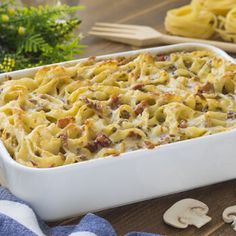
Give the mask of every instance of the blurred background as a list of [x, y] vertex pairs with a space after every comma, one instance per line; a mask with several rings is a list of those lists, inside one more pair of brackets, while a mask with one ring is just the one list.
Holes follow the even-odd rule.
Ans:
[[51, 5], [62, 4], [75, 5], [79, 4], [79, 0], [18, 0], [17, 2], [20, 4], [22, 4], [30, 6], [44, 5], [46, 4]]

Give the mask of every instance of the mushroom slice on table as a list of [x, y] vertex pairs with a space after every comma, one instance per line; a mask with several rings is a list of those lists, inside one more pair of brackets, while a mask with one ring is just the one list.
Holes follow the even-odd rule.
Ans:
[[232, 206], [231, 206], [227, 208], [223, 211], [222, 217], [225, 223], [233, 223], [231, 224], [234, 231], [236, 231], [236, 205]]
[[197, 200], [188, 198], [189, 199], [184, 199], [177, 202], [166, 211], [163, 216], [164, 222], [168, 224], [177, 228], [187, 228], [189, 224], [190, 225], [193, 225], [199, 228], [201, 227], [210, 221], [211, 221], [211, 217], [207, 216], [207, 214], [209, 210], [208, 206], [202, 202]]

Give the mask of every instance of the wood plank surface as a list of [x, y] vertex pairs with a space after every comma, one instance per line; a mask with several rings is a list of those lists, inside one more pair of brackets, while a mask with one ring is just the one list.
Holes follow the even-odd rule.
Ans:
[[97, 1], [89, 0], [81, 0], [81, 4], [86, 5], [86, 10], [80, 13], [82, 21], [81, 30], [84, 36], [84, 38], [82, 42], [88, 46], [84, 53], [81, 57], [85, 57], [93, 55], [99, 55], [112, 53], [124, 51], [137, 49], [138, 48], [118, 43], [111, 42], [106, 40], [97, 38], [93, 36], [88, 35], [88, 31], [94, 23], [99, 21], [102, 22], [125, 23], [137, 24], [150, 26], [164, 32], [164, 28], [163, 24], [165, 16], [167, 10], [187, 3], [189, 0], [118, 0], [120, 1], [102, 0]]
[[[228, 206], [236, 204], [236, 180], [232, 180], [227, 182], [189, 191], [142, 202], [97, 213], [99, 215], [110, 221], [119, 235], [123, 234], [130, 231], [145, 231], [155, 233], [160, 233], [166, 235], [180, 236], [203, 235], [213, 235], [217, 236], [221, 235], [232, 236], [236, 234], [229, 225], [224, 224], [221, 218], [222, 210]], [[138, 24], [151, 26], [159, 30], [164, 30], [163, 21], [167, 10], [176, 7], [183, 5], [189, 2], [188, 0], [111, 0], [80, 0], [81, 4], [86, 6], [86, 10], [80, 13], [82, 21], [81, 30], [84, 35], [83, 43], [88, 46], [80, 57], [84, 57], [111, 53], [135, 49], [136, 48], [117, 43], [113, 43], [105, 40], [96, 38], [92, 36], [88, 36], [87, 33], [93, 24], [98, 21], [108, 22], [125, 23]], [[188, 197], [197, 199], [202, 201], [208, 205], [210, 209], [209, 214], [212, 218], [211, 222], [200, 229], [192, 227], [182, 230], [178, 230], [165, 224], [161, 218], [165, 210], [177, 201]], [[78, 223], [81, 217], [78, 217], [64, 221], [51, 223], [50, 225], [59, 225]], [[165, 184], [164, 179], [162, 184]]]

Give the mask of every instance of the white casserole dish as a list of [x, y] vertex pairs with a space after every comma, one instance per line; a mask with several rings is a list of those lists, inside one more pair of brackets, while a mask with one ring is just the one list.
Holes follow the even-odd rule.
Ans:
[[[13, 194], [29, 203], [43, 219], [51, 221], [73, 216], [87, 212], [96, 211], [139, 201], [178, 192], [235, 178], [236, 174], [235, 168], [236, 164], [236, 158], [234, 150], [235, 146], [236, 130], [230, 131], [180, 142], [163, 145], [153, 150], [139, 150], [125, 153], [117, 157], [100, 158], [75, 164], [52, 168], [44, 169], [29, 168], [18, 163], [12, 159], [2, 143], [0, 141], [0, 175], [3, 185], [10, 189]], [[233, 62], [235, 60], [221, 50], [214, 47], [202, 44], [179, 44], [174, 45], [115, 54], [97, 57], [100, 59], [119, 56], [128, 56], [142, 52], [161, 53], [167, 53], [177, 51], [191, 51], [197, 49], [204, 49], [212, 51], [217, 55]], [[4, 79], [6, 75], [10, 76], [14, 79], [24, 76], [30, 76], [34, 74], [37, 68], [33, 68], [9, 73], [1, 74], [0, 79]], [[76, 63], [81, 60], [76, 60], [69, 62], [59, 63], [63, 65], [71, 65]]]

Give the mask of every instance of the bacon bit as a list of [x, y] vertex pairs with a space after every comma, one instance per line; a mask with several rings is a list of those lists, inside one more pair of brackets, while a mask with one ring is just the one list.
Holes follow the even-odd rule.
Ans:
[[91, 101], [86, 98], [84, 100], [85, 102], [88, 106], [89, 107], [99, 112], [103, 111], [102, 110], [102, 109], [101, 105], [95, 102]]
[[107, 147], [111, 145], [112, 143], [112, 142], [106, 135], [102, 134], [98, 134], [95, 139], [95, 140], [88, 142], [85, 147], [89, 149], [92, 153], [96, 152], [99, 148], [100, 147]]
[[61, 141], [62, 147], [67, 147], [68, 145], [68, 136], [65, 134], [60, 134], [59, 137]]
[[135, 131], [131, 131], [129, 132], [127, 137], [140, 139], [141, 137], [139, 134], [134, 132]]
[[57, 122], [57, 126], [62, 129], [64, 128], [69, 124], [75, 121], [75, 118], [71, 116], [70, 117], [66, 117], [58, 120]]
[[230, 119], [235, 119], [236, 117], [236, 112], [228, 112], [227, 114], [227, 118]]
[[8, 80], [12, 80], [13, 78], [11, 76], [7, 75], [6, 78]]
[[169, 56], [162, 54], [161, 55], [157, 55], [156, 57], [157, 61], [165, 61], [169, 59]]
[[214, 87], [212, 83], [208, 82], [206, 82], [199, 90], [198, 92], [202, 93], [206, 93], [212, 91], [210, 92], [214, 92]]
[[187, 121], [183, 119], [181, 120], [180, 121], [178, 127], [181, 128], [187, 128]]
[[140, 83], [135, 85], [131, 88], [134, 90], [141, 90], [144, 86], [144, 84]]
[[143, 101], [139, 103], [136, 107], [134, 111], [136, 115], [137, 115], [141, 114], [148, 105], [148, 102], [147, 101]]
[[156, 147], [157, 145], [154, 144], [148, 141], [143, 142], [145, 143], [148, 149], [152, 149]]
[[103, 147], [109, 147], [107, 146], [111, 145], [112, 142], [106, 135], [102, 134], [98, 134], [95, 140], [95, 142], [102, 146]]
[[96, 141], [91, 141], [87, 143], [85, 147], [89, 149], [91, 153], [92, 152], [93, 153], [97, 151], [98, 149], [98, 143], [97, 145]]
[[120, 104], [119, 101], [119, 97], [117, 96], [112, 96], [109, 103], [112, 110], [113, 109], [114, 110], [118, 108]]

